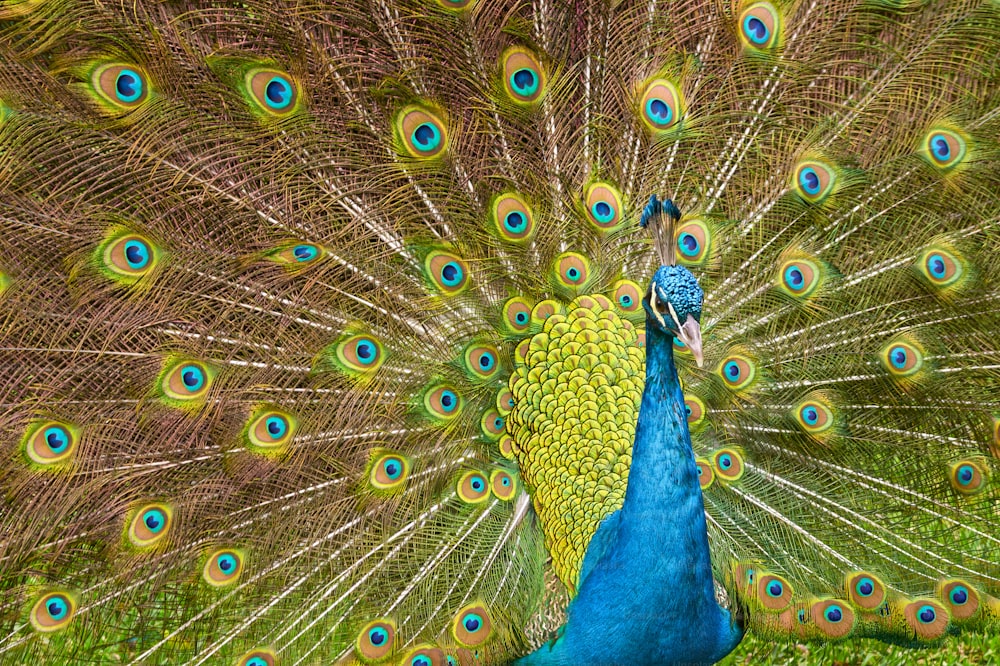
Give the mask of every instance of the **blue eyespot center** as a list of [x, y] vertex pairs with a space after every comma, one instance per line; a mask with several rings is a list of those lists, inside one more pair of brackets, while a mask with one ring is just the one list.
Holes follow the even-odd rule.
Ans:
[[460, 265], [456, 262], [452, 261], [445, 264], [441, 270], [441, 279], [446, 286], [453, 287], [458, 285], [463, 278], [464, 273]]
[[673, 110], [667, 102], [660, 98], [652, 97], [646, 101], [646, 114], [650, 121], [655, 125], [664, 126], [669, 124], [673, 117]]
[[505, 487], [509, 487], [511, 484], [511, 480], [508, 476], [503, 476], [501, 479], [501, 485]]
[[774, 598], [778, 598], [782, 596], [784, 590], [783, 585], [780, 581], [773, 581], [768, 585], [767, 591], [770, 596]]
[[267, 662], [263, 659], [259, 657], [253, 657], [246, 662], [246, 666], [268, 666]]
[[949, 597], [952, 603], [956, 605], [964, 605], [968, 600], [968, 590], [962, 586], [956, 586], [951, 591]]
[[482, 370], [487, 371], [491, 370], [495, 365], [495, 356], [491, 353], [487, 352], [480, 355], [479, 364]]
[[131, 69], [122, 69], [117, 75], [115, 83], [115, 89], [116, 95], [120, 101], [127, 103], [135, 102], [143, 95], [143, 84], [141, 76]]
[[143, 242], [136, 240], [130, 240], [125, 243], [124, 250], [124, 254], [127, 262], [132, 269], [137, 270], [144, 268], [149, 263], [150, 257], [149, 247]]
[[940, 134], [935, 134], [931, 139], [932, 150], [934, 157], [941, 161], [947, 161], [951, 156], [951, 150], [948, 142], [945, 136]]
[[402, 472], [403, 468], [400, 462], [396, 459], [390, 458], [383, 463], [383, 469], [390, 480], [395, 480], [399, 478]]
[[613, 207], [607, 202], [602, 200], [594, 203], [591, 208], [591, 212], [594, 218], [599, 222], [603, 224], [610, 223], [615, 217], [615, 212]]
[[975, 476], [975, 471], [971, 465], [963, 465], [958, 468], [956, 475], [958, 480], [961, 485], [969, 485], [973, 480]]
[[802, 416], [804, 421], [809, 425], [816, 425], [819, 419], [819, 415], [817, 409], [812, 406], [806, 406], [802, 411]]
[[158, 509], [151, 509], [144, 514], [143, 521], [146, 527], [155, 534], [162, 530], [162, 529], [166, 523], [165, 515]]
[[377, 350], [375, 345], [371, 340], [363, 339], [356, 344], [356, 356], [361, 363], [367, 365], [373, 363], [377, 354]]
[[411, 660], [411, 666], [432, 666], [430, 659], [423, 655], [418, 655]]
[[741, 374], [741, 370], [739, 364], [734, 361], [730, 361], [725, 364], [724, 369], [725, 372], [732, 382], [739, 378]]
[[936, 618], [936, 613], [934, 608], [930, 606], [922, 606], [918, 612], [918, 617], [921, 622], [925, 624], [933, 622]]
[[494, 421], [494, 429], [498, 431], [503, 429], [504, 425], [504, 421], [502, 417], [497, 417]]
[[696, 257], [700, 251], [700, 244], [698, 240], [694, 235], [687, 232], [682, 232], [678, 237], [679, 244], [678, 246], [682, 254], [688, 257]]
[[579, 280], [581, 276], [580, 270], [574, 267], [572, 267], [567, 270], [566, 275], [570, 281], [575, 282]]
[[217, 557], [217, 565], [220, 571], [227, 575], [236, 569], [237, 562], [234, 556], [228, 554], [224, 554]]
[[68, 431], [64, 428], [60, 426], [51, 426], [44, 431], [44, 437], [46, 444], [53, 453], [59, 454], [66, 451], [71, 441]]
[[873, 594], [875, 589], [873, 581], [868, 578], [863, 578], [857, 582], [855, 589], [858, 594], [863, 597], [868, 597]]
[[441, 137], [440, 132], [436, 126], [429, 122], [424, 122], [415, 129], [412, 135], [412, 139], [417, 149], [426, 152], [436, 149], [440, 145]]
[[755, 16], [748, 16], [744, 22], [744, 31], [748, 39], [755, 44], [760, 45], [766, 44], [769, 38], [769, 31], [765, 23]]
[[458, 403], [457, 396], [453, 391], [446, 390], [441, 393], [440, 402], [443, 411], [450, 412], [454, 410]]
[[46, 609], [50, 617], [54, 620], [60, 620], [65, 618], [68, 613], [69, 609], [67, 602], [61, 597], [54, 597], [46, 602]]
[[927, 267], [932, 276], [939, 279], [942, 279], [946, 277], [946, 264], [942, 256], [938, 254], [931, 254], [927, 260]]
[[286, 107], [291, 103], [293, 96], [293, 91], [291, 83], [283, 77], [279, 76], [275, 76], [265, 85], [265, 98], [268, 105], [275, 109], [282, 109]]
[[832, 623], [839, 623], [843, 618], [843, 613], [842, 609], [838, 606], [834, 605], [827, 608], [824, 615], [827, 620]]
[[474, 477], [470, 482], [470, 486], [474, 491], [478, 492], [482, 491], [485, 487], [485, 481], [480, 477]]
[[623, 295], [619, 297], [619, 304], [624, 307], [629, 307], [633, 304], [633, 300], [631, 296], [627, 294], [623, 294]]
[[384, 644], [388, 638], [388, 636], [384, 629], [380, 628], [374, 628], [370, 630], [368, 635], [370, 643], [374, 646], [378, 647]]
[[532, 70], [527, 68], [522, 68], [517, 70], [511, 75], [510, 81], [514, 90], [518, 95], [526, 97], [533, 95], [538, 89], [538, 78]]
[[813, 167], [805, 167], [800, 173], [799, 180], [802, 187], [807, 194], [811, 195], [815, 195], [819, 194], [821, 187], [820, 178]]
[[297, 262], [306, 262], [315, 258], [318, 254], [318, 250], [315, 246], [303, 244], [304, 245], [298, 245], [293, 248], [293, 255]]
[[733, 460], [729, 454], [725, 454], [720, 457], [718, 463], [720, 467], [725, 470], [730, 469], [733, 465]]
[[483, 625], [483, 621], [481, 617], [474, 613], [469, 613], [463, 618], [462, 623], [466, 630], [470, 632], [478, 631]]
[[522, 311], [515, 314], [515, 320], [517, 323], [522, 325], [527, 323], [528, 319], [528, 313]]
[[907, 362], [908, 356], [907, 350], [901, 346], [895, 346], [890, 351], [890, 360], [892, 365], [896, 368], [901, 370], [905, 368]]
[[272, 439], [279, 439], [284, 436], [288, 428], [287, 420], [279, 416], [271, 416], [266, 419], [265, 425], [267, 432]]
[[185, 388], [192, 393], [198, 391], [204, 386], [205, 380], [205, 375], [201, 368], [193, 365], [187, 365], [182, 368], [181, 373], [182, 382]]
[[505, 222], [505, 228], [512, 233], [521, 233], [526, 229], [527, 223], [526, 217], [520, 212], [516, 211], [512, 211], [506, 215], [504, 222]]
[[791, 266], [786, 269], [784, 273], [786, 285], [795, 291], [801, 290], [805, 284], [804, 274], [799, 267]]

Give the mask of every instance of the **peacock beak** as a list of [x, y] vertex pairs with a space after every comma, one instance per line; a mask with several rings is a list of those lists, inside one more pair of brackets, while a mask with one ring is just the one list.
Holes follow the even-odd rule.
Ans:
[[679, 326], [678, 336], [687, 347], [694, 357], [697, 365], [700, 369], [703, 365], [703, 354], [700, 324], [692, 315], [688, 315], [686, 321]]

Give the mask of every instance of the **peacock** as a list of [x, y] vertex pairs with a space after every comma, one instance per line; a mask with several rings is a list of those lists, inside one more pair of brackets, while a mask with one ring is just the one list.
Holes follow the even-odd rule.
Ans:
[[6, 0], [0, 14], [0, 664], [473, 665], [714, 664], [750, 635], [761, 641], [830, 642], [872, 638], [903, 647], [933, 646], [960, 632], [1000, 633], [1000, 80], [1000, 3], [991, 0], [159, 0], [154, 2]]

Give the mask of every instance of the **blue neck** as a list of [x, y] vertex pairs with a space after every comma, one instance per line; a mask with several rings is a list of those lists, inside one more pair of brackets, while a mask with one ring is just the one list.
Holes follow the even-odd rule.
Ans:
[[622, 509], [605, 520], [588, 548], [579, 592], [567, 610], [568, 620], [559, 639], [540, 648], [519, 663], [528, 664], [630, 663], [635, 664], [713, 663], [733, 649], [744, 633], [730, 621], [730, 614], [716, 604], [701, 489], [689, 435], [683, 398], [673, 359], [672, 336], [659, 331], [655, 324], [647, 321], [646, 334], [647, 353], [645, 389], [642, 396], [625, 499]]

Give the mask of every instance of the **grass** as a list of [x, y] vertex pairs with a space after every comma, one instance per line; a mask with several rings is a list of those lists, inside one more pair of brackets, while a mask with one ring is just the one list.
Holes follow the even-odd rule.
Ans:
[[1000, 635], [970, 633], [957, 637], [949, 637], [940, 643], [925, 649], [909, 649], [865, 639], [824, 644], [800, 643], [776, 643], [747, 636], [735, 652], [721, 662], [720, 666], [808, 665], [823, 666], [956, 666], [1000, 664]]

